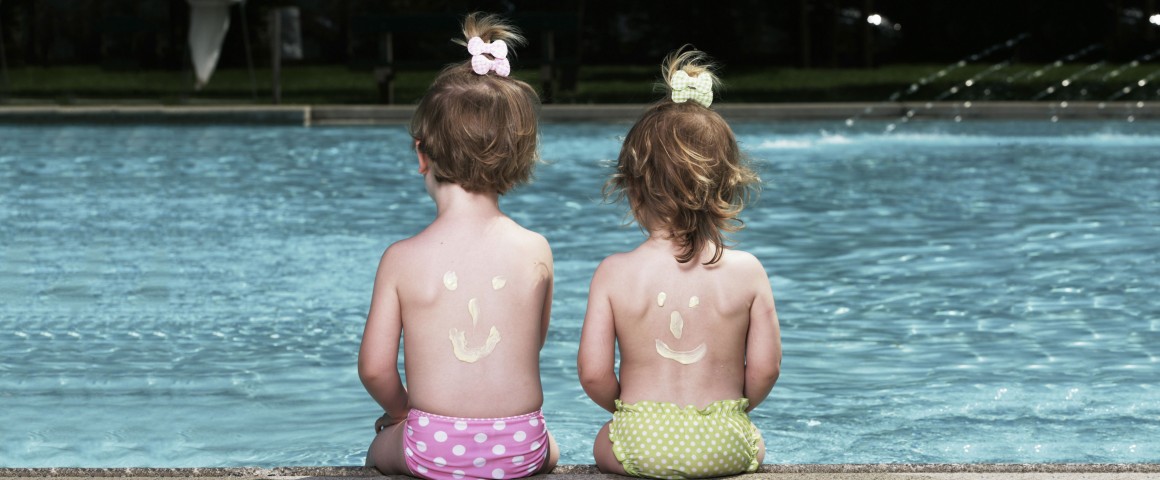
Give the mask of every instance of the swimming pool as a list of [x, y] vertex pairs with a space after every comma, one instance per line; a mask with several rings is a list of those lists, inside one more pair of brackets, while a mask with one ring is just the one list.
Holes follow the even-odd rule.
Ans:
[[[1158, 124], [1045, 122], [912, 123], [883, 136], [881, 124], [859, 123], [866, 131], [840, 128], [840, 122], [740, 124], [735, 128], [766, 182], [764, 194], [743, 214], [749, 228], [735, 238], [766, 264], [778, 303], [785, 353], [781, 381], [753, 417], [766, 435], [769, 463], [981, 462], [1160, 462], [1160, 177]], [[0, 465], [11, 467], [360, 465], [379, 410], [360, 386], [354, 364], [377, 259], [386, 245], [421, 228], [433, 216], [402, 127], [316, 128], [222, 127], [0, 127]], [[545, 125], [542, 150], [549, 163], [537, 170], [537, 181], [500, 202], [516, 220], [547, 235], [555, 251], [557, 280], [553, 323], [542, 359], [548, 421], [562, 447], [562, 463], [591, 463], [590, 440], [608, 415], [586, 399], [576, 379], [574, 359], [589, 278], [599, 259], [639, 241], [637, 228], [622, 226], [622, 208], [600, 204], [599, 189], [628, 125]]]

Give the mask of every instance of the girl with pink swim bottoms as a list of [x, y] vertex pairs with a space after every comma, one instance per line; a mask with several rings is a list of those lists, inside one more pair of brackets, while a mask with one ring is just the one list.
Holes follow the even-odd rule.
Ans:
[[[547, 429], [541, 409], [543, 397], [538, 360], [548, 329], [554, 277], [552, 253], [546, 238], [517, 224], [499, 209], [499, 197], [517, 185], [529, 182], [537, 157], [539, 97], [527, 83], [510, 77], [509, 46], [523, 44], [523, 37], [496, 16], [471, 14], [463, 20], [464, 42], [472, 59], [443, 69], [418, 105], [410, 126], [420, 175], [438, 210], [435, 219], [415, 236], [392, 243], [380, 260], [359, 355], [359, 375], [366, 389], [386, 412], [375, 423], [376, 436], [369, 447], [366, 464], [385, 474], [401, 474], [430, 479], [511, 479], [552, 471], [560, 453]], [[405, 357], [406, 386], [398, 371], [400, 339]]]

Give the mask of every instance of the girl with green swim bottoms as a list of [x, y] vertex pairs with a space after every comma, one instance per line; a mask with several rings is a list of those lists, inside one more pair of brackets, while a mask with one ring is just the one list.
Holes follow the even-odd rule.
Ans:
[[[626, 136], [615, 171], [605, 188], [606, 197], [627, 200], [634, 219], [649, 236], [632, 251], [611, 255], [600, 263], [592, 279], [578, 356], [579, 378], [589, 398], [613, 414], [595, 438], [593, 454], [601, 472], [652, 478], [705, 478], [756, 471], [765, 456], [764, 441], [747, 414], [767, 397], [779, 376], [781, 357], [780, 332], [769, 277], [756, 256], [726, 246], [726, 234], [742, 228], [738, 216], [760, 180], [748, 166], [729, 125], [711, 107], [716, 79], [702, 51], [676, 51], [664, 60], [663, 71], [668, 95], [648, 108]], [[616, 348], [620, 355], [619, 373], [615, 368]]]

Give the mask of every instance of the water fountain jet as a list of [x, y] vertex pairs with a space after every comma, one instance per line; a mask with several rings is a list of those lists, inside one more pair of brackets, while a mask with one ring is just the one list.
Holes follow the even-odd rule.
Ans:
[[[882, 104], [894, 104], [904, 97], [914, 94], [923, 87], [955, 70], [965, 67], [970, 63], [986, 58], [999, 51], [1010, 49], [1031, 36], [1027, 33], [1022, 33], [1006, 41], [994, 44], [977, 53], [973, 54], [943, 68], [936, 72], [923, 77], [912, 83], [906, 89], [893, 92]], [[861, 118], [872, 113], [878, 105], [867, 107], [860, 113], [845, 119], [845, 127], [852, 127]], [[999, 64], [1008, 64], [1008, 60]]]

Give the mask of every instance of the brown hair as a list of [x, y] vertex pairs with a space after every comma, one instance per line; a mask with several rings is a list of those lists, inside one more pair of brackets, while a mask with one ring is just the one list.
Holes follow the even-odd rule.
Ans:
[[[469, 60], [449, 66], [438, 75], [417, 107], [410, 124], [410, 135], [419, 141], [417, 149], [428, 157], [436, 181], [455, 183], [472, 192], [495, 192], [501, 195], [517, 185], [529, 182], [535, 165], [539, 159], [537, 148], [538, 137], [537, 118], [540, 102], [535, 90], [523, 81], [489, 72], [483, 76], [474, 73]], [[524, 39], [516, 29], [497, 16], [473, 13], [466, 16], [463, 22], [464, 40], [452, 40], [465, 46], [470, 38], [479, 36], [485, 42], [503, 41], [510, 46], [525, 44]]]
[[714, 255], [705, 265], [719, 262], [727, 240], [726, 233], [740, 230], [744, 223], [736, 217], [752, 195], [760, 180], [748, 166], [746, 157], [741, 153], [731, 128], [718, 113], [692, 100], [681, 103], [672, 102], [670, 80], [679, 69], [692, 76], [710, 75], [715, 85], [719, 83], [705, 54], [696, 50], [677, 51], [665, 57], [662, 67], [667, 96], [649, 107], [628, 133], [619, 156], [615, 172], [604, 187], [605, 197], [627, 198], [633, 215], [642, 228], [657, 231], [666, 231], [681, 249], [675, 259], [684, 264], [697, 257], [709, 242], [716, 247]]

